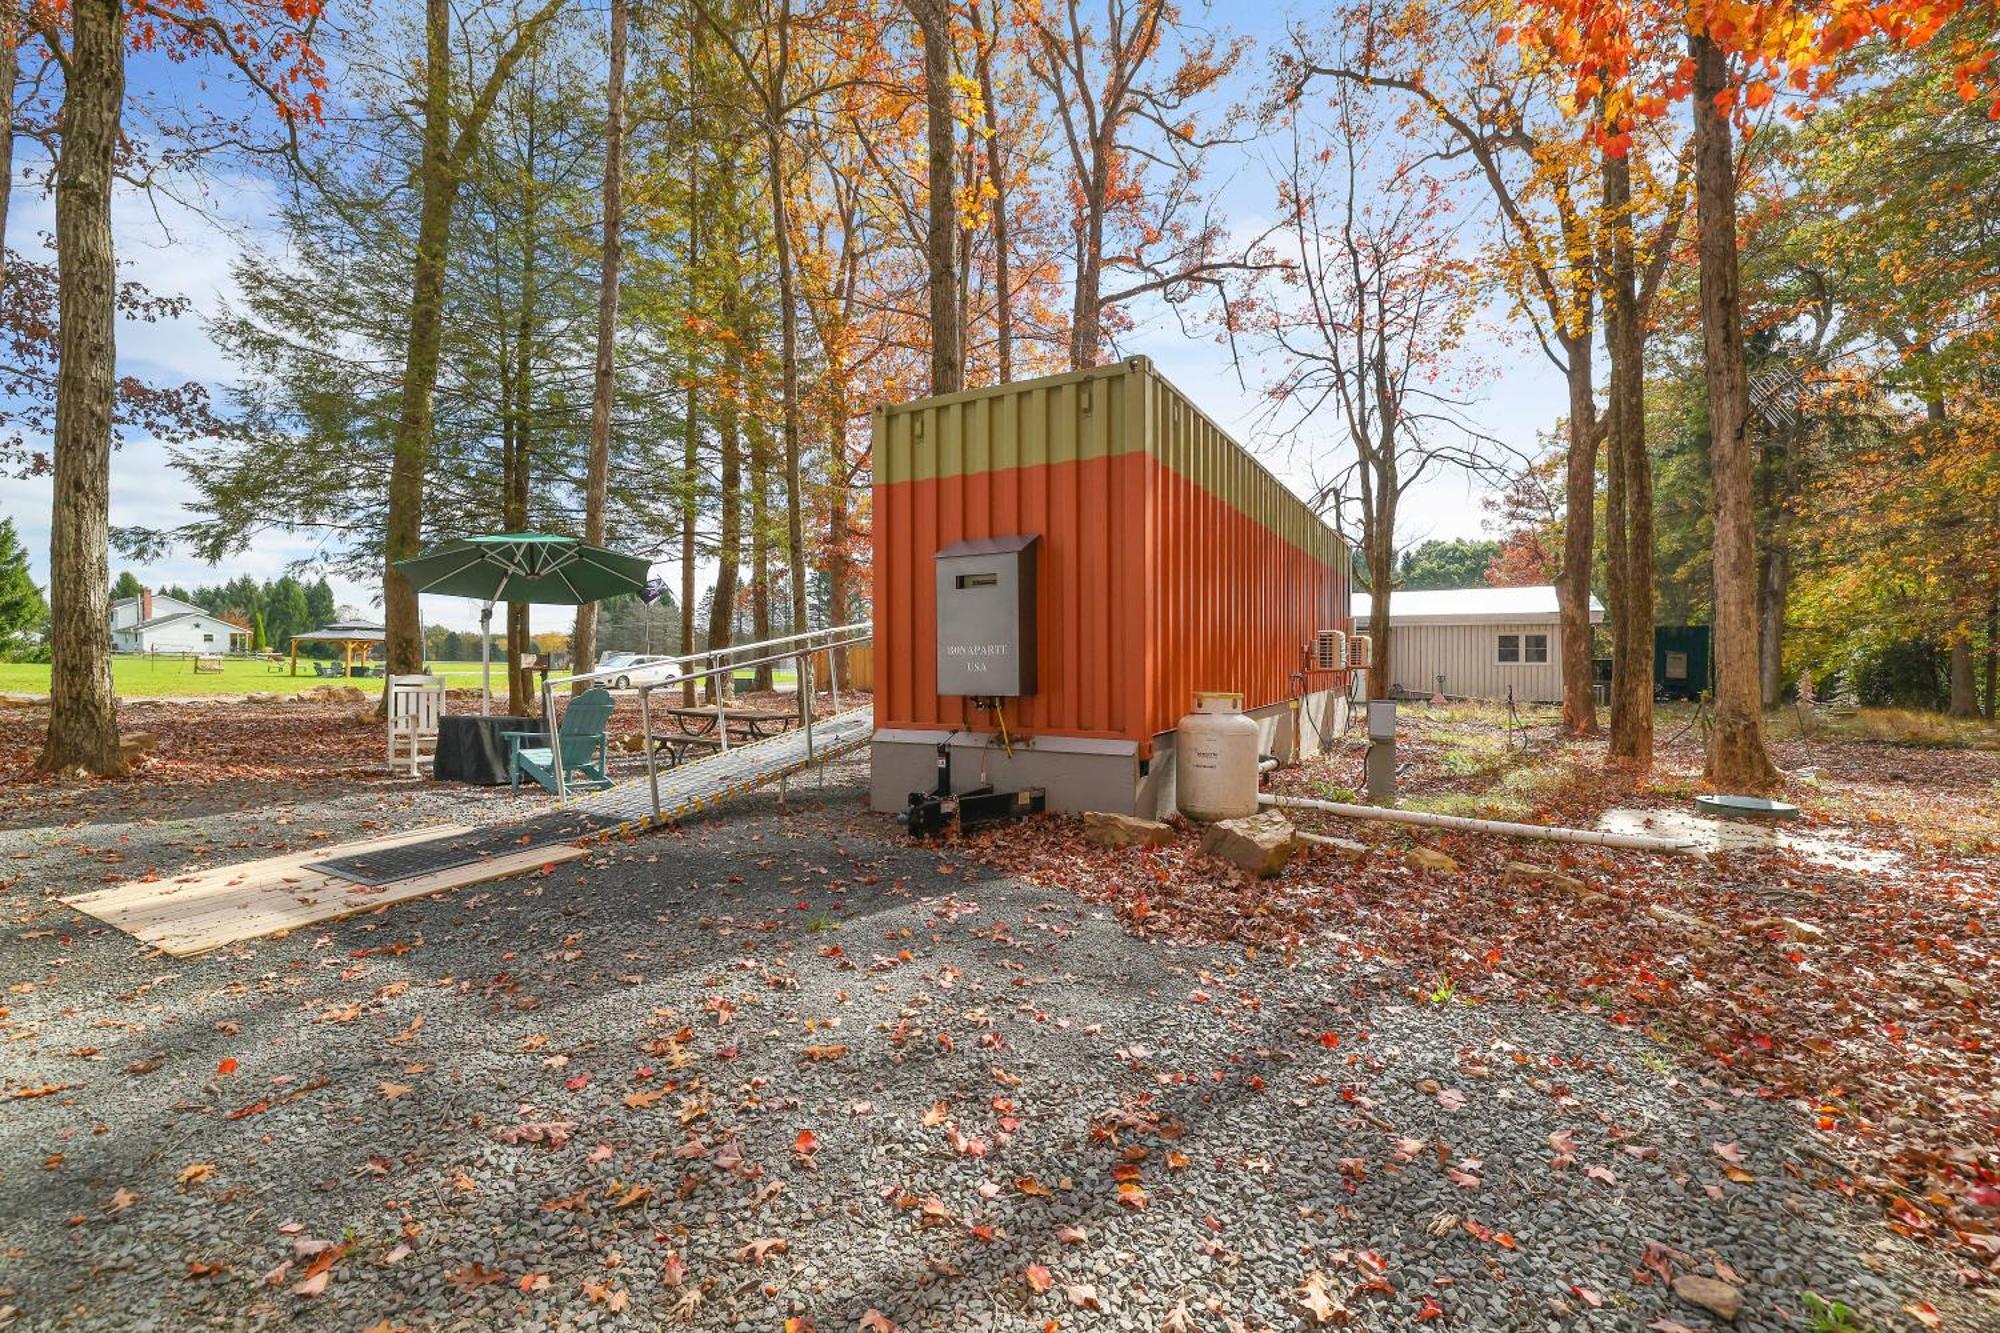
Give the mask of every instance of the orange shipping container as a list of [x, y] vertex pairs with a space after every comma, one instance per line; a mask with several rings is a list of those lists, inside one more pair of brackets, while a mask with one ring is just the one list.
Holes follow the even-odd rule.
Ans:
[[[1143, 809], [1151, 759], [1199, 690], [1237, 690], [1250, 710], [1290, 712], [1290, 701], [1345, 686], [1345, 675], [1310, 671], [1309, 645], [1319, 629], [1348, 630], [1346, 554], [1336, 535], [1301, 501], [1157, 373], [1145, 357], [1119, 364], [877, 409], [874, 421], [874, 588], [877, 805], [900, 807], [903, 782], [928, 775], [928, 758], [899, 762], [894, 746], [929, 752], [946, 733], [977, 749], [982, 773], [1012, 764], [1021, 785], [1048, 785], [1052, 808]], [[1038, 535], [1034, 612], [1038, 678], [1034, 693], [999, 701], [1010, 738], [1027, 737], [1026, 752], [1000, 758], [993, 751], [1000, 715], [972, 699], [938, 694], [936, 558], [959, 541]], [[1094, 774], [1080, 782], [1040, 781], [1061, 754], [1086, 756]], [[1135, 796], [1119, 804], [1120, 756], [1129, 762]]]

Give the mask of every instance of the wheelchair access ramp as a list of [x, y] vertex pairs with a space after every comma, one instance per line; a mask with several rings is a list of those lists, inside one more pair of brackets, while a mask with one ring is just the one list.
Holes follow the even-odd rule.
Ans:
[[794, 728], [779, 735], [735, 745], [726, 750], [626, 781], [612, 788], [576, 798], [569, 809], [603, 828], [605, 834], [628, 833], [661, 824], [676, 822], [709, 809], [726, 800], [775, 783], [781, 786], [792, 776], [855, 752], [867, 745], [873, 733], [872, 705], [851, 709], [814, 722], [812, 729]]

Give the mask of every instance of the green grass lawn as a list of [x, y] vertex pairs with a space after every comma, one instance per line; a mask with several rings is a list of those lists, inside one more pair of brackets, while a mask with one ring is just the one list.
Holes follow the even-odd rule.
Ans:
[[[348, 683], [367, 690], [380, 689], [380, 678], [347, 680], [316, 677], [308, 660], [301, 659], [298, 677], [290, 675], [289, 660], [275, 668], [261, 661], [224, 658], [220, 674], [195, 674], [192, 659], [119, 655], [113, 657], [113, 690], [122, 698], [149, 698], [248, 693], [262, 691], [289, 693], [321, 686]], [[0, 693], [47, 695], [51, 671], [47, 664], [0, 663]], [[476, 688], [479, 676], [478, 662], [433, 663], [453, 688]], [[504, 671], [496, 671], [496, 679], [504, 689]]]
[[[289, 660], [274, 669], [266, 662], [224, 658], [220, 674], [195, 674], [193, 659], [116, 654], [113, 659], [113, 687], [119, 697], [132, 699], [250, 693], [263, 691], [289, 693], [325, 685], [352, 684], [367, 691], [380, 689], [380, 677], [346, 681], [315, 676], [310, 662], [301, 658], [298, 677], [290, 675]], [[0, 693], [47, 695], [51, 671], [47, 664], [0, 663]], [[429, 663], [431, 671], [444, 676], [450, 688], [477, 689], [482, 668], [477, 660]], [[504, 662], [494, 662], [495, 690], [505, 693]], [[795, 672], [780, 669], [773, 674], [780, 688], [792, 686]]]

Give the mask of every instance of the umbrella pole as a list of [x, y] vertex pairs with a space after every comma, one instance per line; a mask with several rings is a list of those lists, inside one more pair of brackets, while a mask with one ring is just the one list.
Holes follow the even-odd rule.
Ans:
[[489, 600], [481, 610], [482, 640], [482, 697], [481, 716], [490, 715], [491, 693], [490, 671], [491, 661], [491, 647], [490, 624], [493, 606], [493, 602]]

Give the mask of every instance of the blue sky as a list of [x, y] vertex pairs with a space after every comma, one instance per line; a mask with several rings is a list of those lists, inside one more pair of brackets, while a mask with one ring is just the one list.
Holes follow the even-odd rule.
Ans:
[[[124, 274], [160, 294], [186, 295], [194, 306], [185, 318], [155, 324], [127, 323], [119, 331], [119, 371], [166, 384], [200, 379], [224, 402], [231, 369], [203, 332], [202, 317], [233, 293], [228, 266], [245, 238], [268, 234], [269, 189], [251, 178], [219, 182], [200, 212], [123, 193], [117, 201], [114, 225]], [[1289, 442], [1273, 440], [1267, 427], [1269, 369], [1253, 359], [1240, 370], [1207, 329], [1185, 335], [1175, 321], [1161, 312], [1144, 319], [1120, 350], [1150, 356], [1162, 372], [1291, 484], [1303, 488], [1312, 471], [1310, 451], [1339, 448], [1330, 427], [1322, 440], [1308, 432]], [[1469, 349], [1483, 368], [1477, 403], [1469, 415], [1487, 432], [1523, 451], [1554, 423], [1564, 404], [1561, 380], [1536, 348], [1487, 332]], [[156, 441], [133, 439], [112, 460], [111, 522], [166, 527], [181, 521], [190, 490]], [[180, 553], [137, 571], [149, 584], [216, 582], [244, 573], [265, 579], [316, 553], [311, 538], [267, 534], [218, 568]], [[1425, 484], [1407, 500], [1398, 542], [1482, 535], [1481, 492], [1464, 478], [1445, 477]], [[1210, 176], [1226, 216], [1238, 234], [1255, 235], [1268, 221], [1275, 194], [1266, 168], [1247, 151], [1217, 164]], [[50, 492], [48, 480], [0, 478], [0, 511], [13, 519], [28, 549], [35, 578], [46, 582]], [[9, 220], [9, 241], [18, 251], [40, 252], [53, 228], [52, 204], [29, 188], [16, 188]], [[139, 56], [134, 62], [134, 84], [190, 99], [214, 93], [197, 68]], [[1263, 45], [1283, 41], [1290, 7], [1242, 9], [1226, 4], [1210, 12]], [[440, 598], [426, 601], [424, 619], [469, 629], [477, 625], [473, 604]], [[372, 611], [376, 589], [335, 579], [339, 600]], [[566, 628], [568, 614], [553, 608], [537, 615], [537, 628]], [[1262, 51], [1250, 55], [1246, 76], [1265, 68]]]

